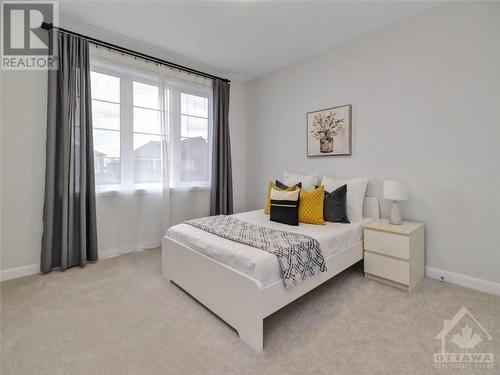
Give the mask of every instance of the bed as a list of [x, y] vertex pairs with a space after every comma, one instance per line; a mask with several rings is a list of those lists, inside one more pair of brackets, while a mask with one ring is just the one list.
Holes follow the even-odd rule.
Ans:
[[279, 263], [275, 256], [262, 250], [214, 235], [184, 223], [171, 227], [162, 241], [162, 271], [164, 278], [175, 283], [238, 331], [240, 338], [257, 352], [263, 351], [263, 319], [349, 267], [363, 258], [363, 246], [362, 235], [364, 225], [370, 221], [379, 218], [379, 204], [376, 198], [366, 197], [364, 202], [363, 219], [349, 224], [328, 223], [320, 225], [301, 224], [298, 228], [268, 221], [269, 217], [261, 210], [246, 212], [234, 215], [235, 218], [255, 224], [308, 235], [318, 240], [327, 265], [327, 271], [306, 280], [292, 288], [285, 288], [281, 275]]

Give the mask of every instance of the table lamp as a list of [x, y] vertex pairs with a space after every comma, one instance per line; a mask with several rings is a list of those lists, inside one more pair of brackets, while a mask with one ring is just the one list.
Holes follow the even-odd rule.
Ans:
[[401, 209], [398, 201], [407, 200], [408, 198], [408, 193], [405, 184], [400, 181], [394, 180], [384, 180], [384, 187], [383, 189], [384, 199], [391, 200], [390, 207], [390, 211], [389, 220], [390, 224], [399, 225], [402, 223]]

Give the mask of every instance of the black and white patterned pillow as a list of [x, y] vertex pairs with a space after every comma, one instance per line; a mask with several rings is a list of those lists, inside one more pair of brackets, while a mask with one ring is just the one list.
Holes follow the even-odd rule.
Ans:
[[298, 214], [299, 200], [300, 188], [292, 191], [285, 191], [274, 189], [271, 190], [270, 211], [270, 220], [273, 221], [285, 224], [297, 226], [299, 225]]

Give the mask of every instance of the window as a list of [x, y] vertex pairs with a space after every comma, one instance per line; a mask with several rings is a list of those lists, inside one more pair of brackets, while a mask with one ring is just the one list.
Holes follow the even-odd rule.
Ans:
[[186, 183], [194, 181], [207, 181], [209, 176], [209, 159], [208, 128], [208, 98], [192, 95], [185, 93], [181, 93], [181, 158], [180, 179], [182, 183]]
[[[161, 124], [160, 120], [161, 112], [159, 100], [159, 88], [160, 87], [133, 81], [133, 150], [134, 162], [133, 160], [134, 183], [161, 183]], [[168, 90], [166, 90], [166, 103], [168, 103]], [[166, 113], [168, 117], [168, 108]]]
[[94, 135], [94, 151], [95, 177], [97, 185], [108, 184], [120, 184], [121, 171], [120, 156], [120, 78], [95, 72], [91, 73], [93, 129]]
[[208, 186], [210, 182], [211, 103], [211, 88], [177, 80], [161, 85], [158, 78], [150, 73], [136, 72], [109, 64], [94, 63], [91, 74], [95, 169], [96, 183], [99, 190], [109, 190], [126, 189], [147, 185], [159, 185], [162, 178], [162, 115], [168, 124], [169, 150], [168, 155], [170, 187], [179, 187]]

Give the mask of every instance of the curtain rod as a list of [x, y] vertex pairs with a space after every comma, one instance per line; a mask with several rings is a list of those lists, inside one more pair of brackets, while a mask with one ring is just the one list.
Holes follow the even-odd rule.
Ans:
[[174, 63], [139, 52], [123, 47], [75, 32], [70, 30], [55, 26], [51, 23], [42, 22], [41, 28], [47, 30], [53, 30], [64, 33], [69, 34], [88, 41], [93, 44], [117, 51], [126, 54], [163, 65], [183, 71], [207, 78], [215, 80], [215, 79], [224, 81], [230, 83], [230, 79], [223, 78], [175, 63]]

